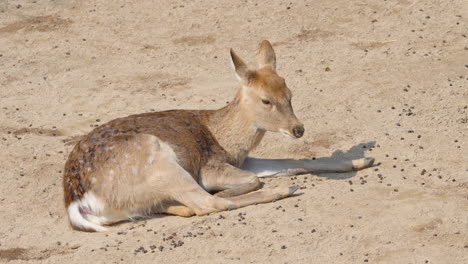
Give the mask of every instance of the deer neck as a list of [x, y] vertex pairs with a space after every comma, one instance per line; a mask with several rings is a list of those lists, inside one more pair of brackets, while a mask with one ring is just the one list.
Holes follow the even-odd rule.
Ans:
[[206, 125], [222, 147], [229, 153], [235, 165], [240, 166], [243, 162], [251, 150], [255, 148], [259, 144], [265, 133], [265, 130], [262, 130], [255, 127], [248, 112], [242, 104], [239, 92], [231, 103], [221, 109], [204, 111], [205, 120], [205, 125]]

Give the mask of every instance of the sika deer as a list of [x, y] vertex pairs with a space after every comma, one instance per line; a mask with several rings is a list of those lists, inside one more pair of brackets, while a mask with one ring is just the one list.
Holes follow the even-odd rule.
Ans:
[[235, 72], [242, 85], [233, 101], [220, 110], [175, 110], [134, 115], [114, 120], [93, 130], [75, 146], [66, 162], [63, 181], [64, 189], [64, 199], [71, 227], [84, 231], [106, 231], [105, 225], [155, 213], [167, 213], [181, 216], [204, 215], [214, 212], [233, 209], [255, 204], [269, 202], [289, 196], [296, 191], [297, 187], [260, 188], [259, 176], [277, 176], [319, 171], [348, 171], [362, 169], [372, 165], [374, 159], [368, 158], [335, 163], [327, 163], [311, 160], [263, 160], [247, 158], [248, 153], [260, 142], [266, 131], [279, 132], [290, 137], [299, 138], [304, 134], [304, 127], [295, 116], [291, 103], [291, 93], [284, 81], [276, 72], [276, 57], [269, 41], [262, 41], [258, 56], [259, 70], [250, 70], [231, 49], [230, 53]]

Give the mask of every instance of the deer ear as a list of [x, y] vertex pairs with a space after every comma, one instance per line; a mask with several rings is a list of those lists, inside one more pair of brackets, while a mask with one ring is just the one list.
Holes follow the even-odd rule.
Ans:
[[243, 84], [247, 84], [254, 76], [254, 72], [249, 70], [247, 66], [240, 57], [238, 57], [232, 49], [230, 49], [231, 61], [233, 67], [235, 71], [237, 79], [243, 83]]
[[272, 68], [272, 69], [276, 71], [276, 57], [275, 53], [271, 44], [268, 40], [263, 40], [261, 43], [259, 48], [257, 60], [258, 60], [259, 68], [262, 68], [268, 66]]

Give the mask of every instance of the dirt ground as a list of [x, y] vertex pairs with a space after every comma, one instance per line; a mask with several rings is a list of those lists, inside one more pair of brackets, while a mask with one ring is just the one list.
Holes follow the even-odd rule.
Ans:
[[[468, 7], [468, 1], [369, 0], [285, 1], [180, 1], [0, 0], [0, 262], [19, 263], [415, 263], [468, 263]], [[156, 216], [148, 220], [121, 224], [104, 233], [84, 233], [71, 230], [68, 225], [62, 199], [62, 169], [74, 140], [104, 122], [131, 114], [169, 109], [212, 109], [224, 106], [234, 95], [239, 86], [230, 65], [228, 51], [231, 47], [254, 67], [258, 42], [268, 38], [276, 49], [279, 74], [285, 77], [294, 95], [293, 102], [296, 114], [305, 123], [306, 135], [297, 141], [270, 133], [251, 156], [275, 158], [333, 157], [337, 159], [367, 156], [375, 157], [380, 166], [355, 173], [308, 175], [263, 180], [268, 185], [288, 183], [302, 187], [299, 194], [284, 200], [201, 217]]]

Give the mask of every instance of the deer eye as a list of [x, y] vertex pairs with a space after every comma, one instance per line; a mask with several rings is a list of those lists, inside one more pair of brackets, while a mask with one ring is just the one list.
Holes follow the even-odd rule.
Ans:
[[265, 99], [262, 99], [262, 103], [266, 105], [269, 105], [270, 103], [270, 101]]

